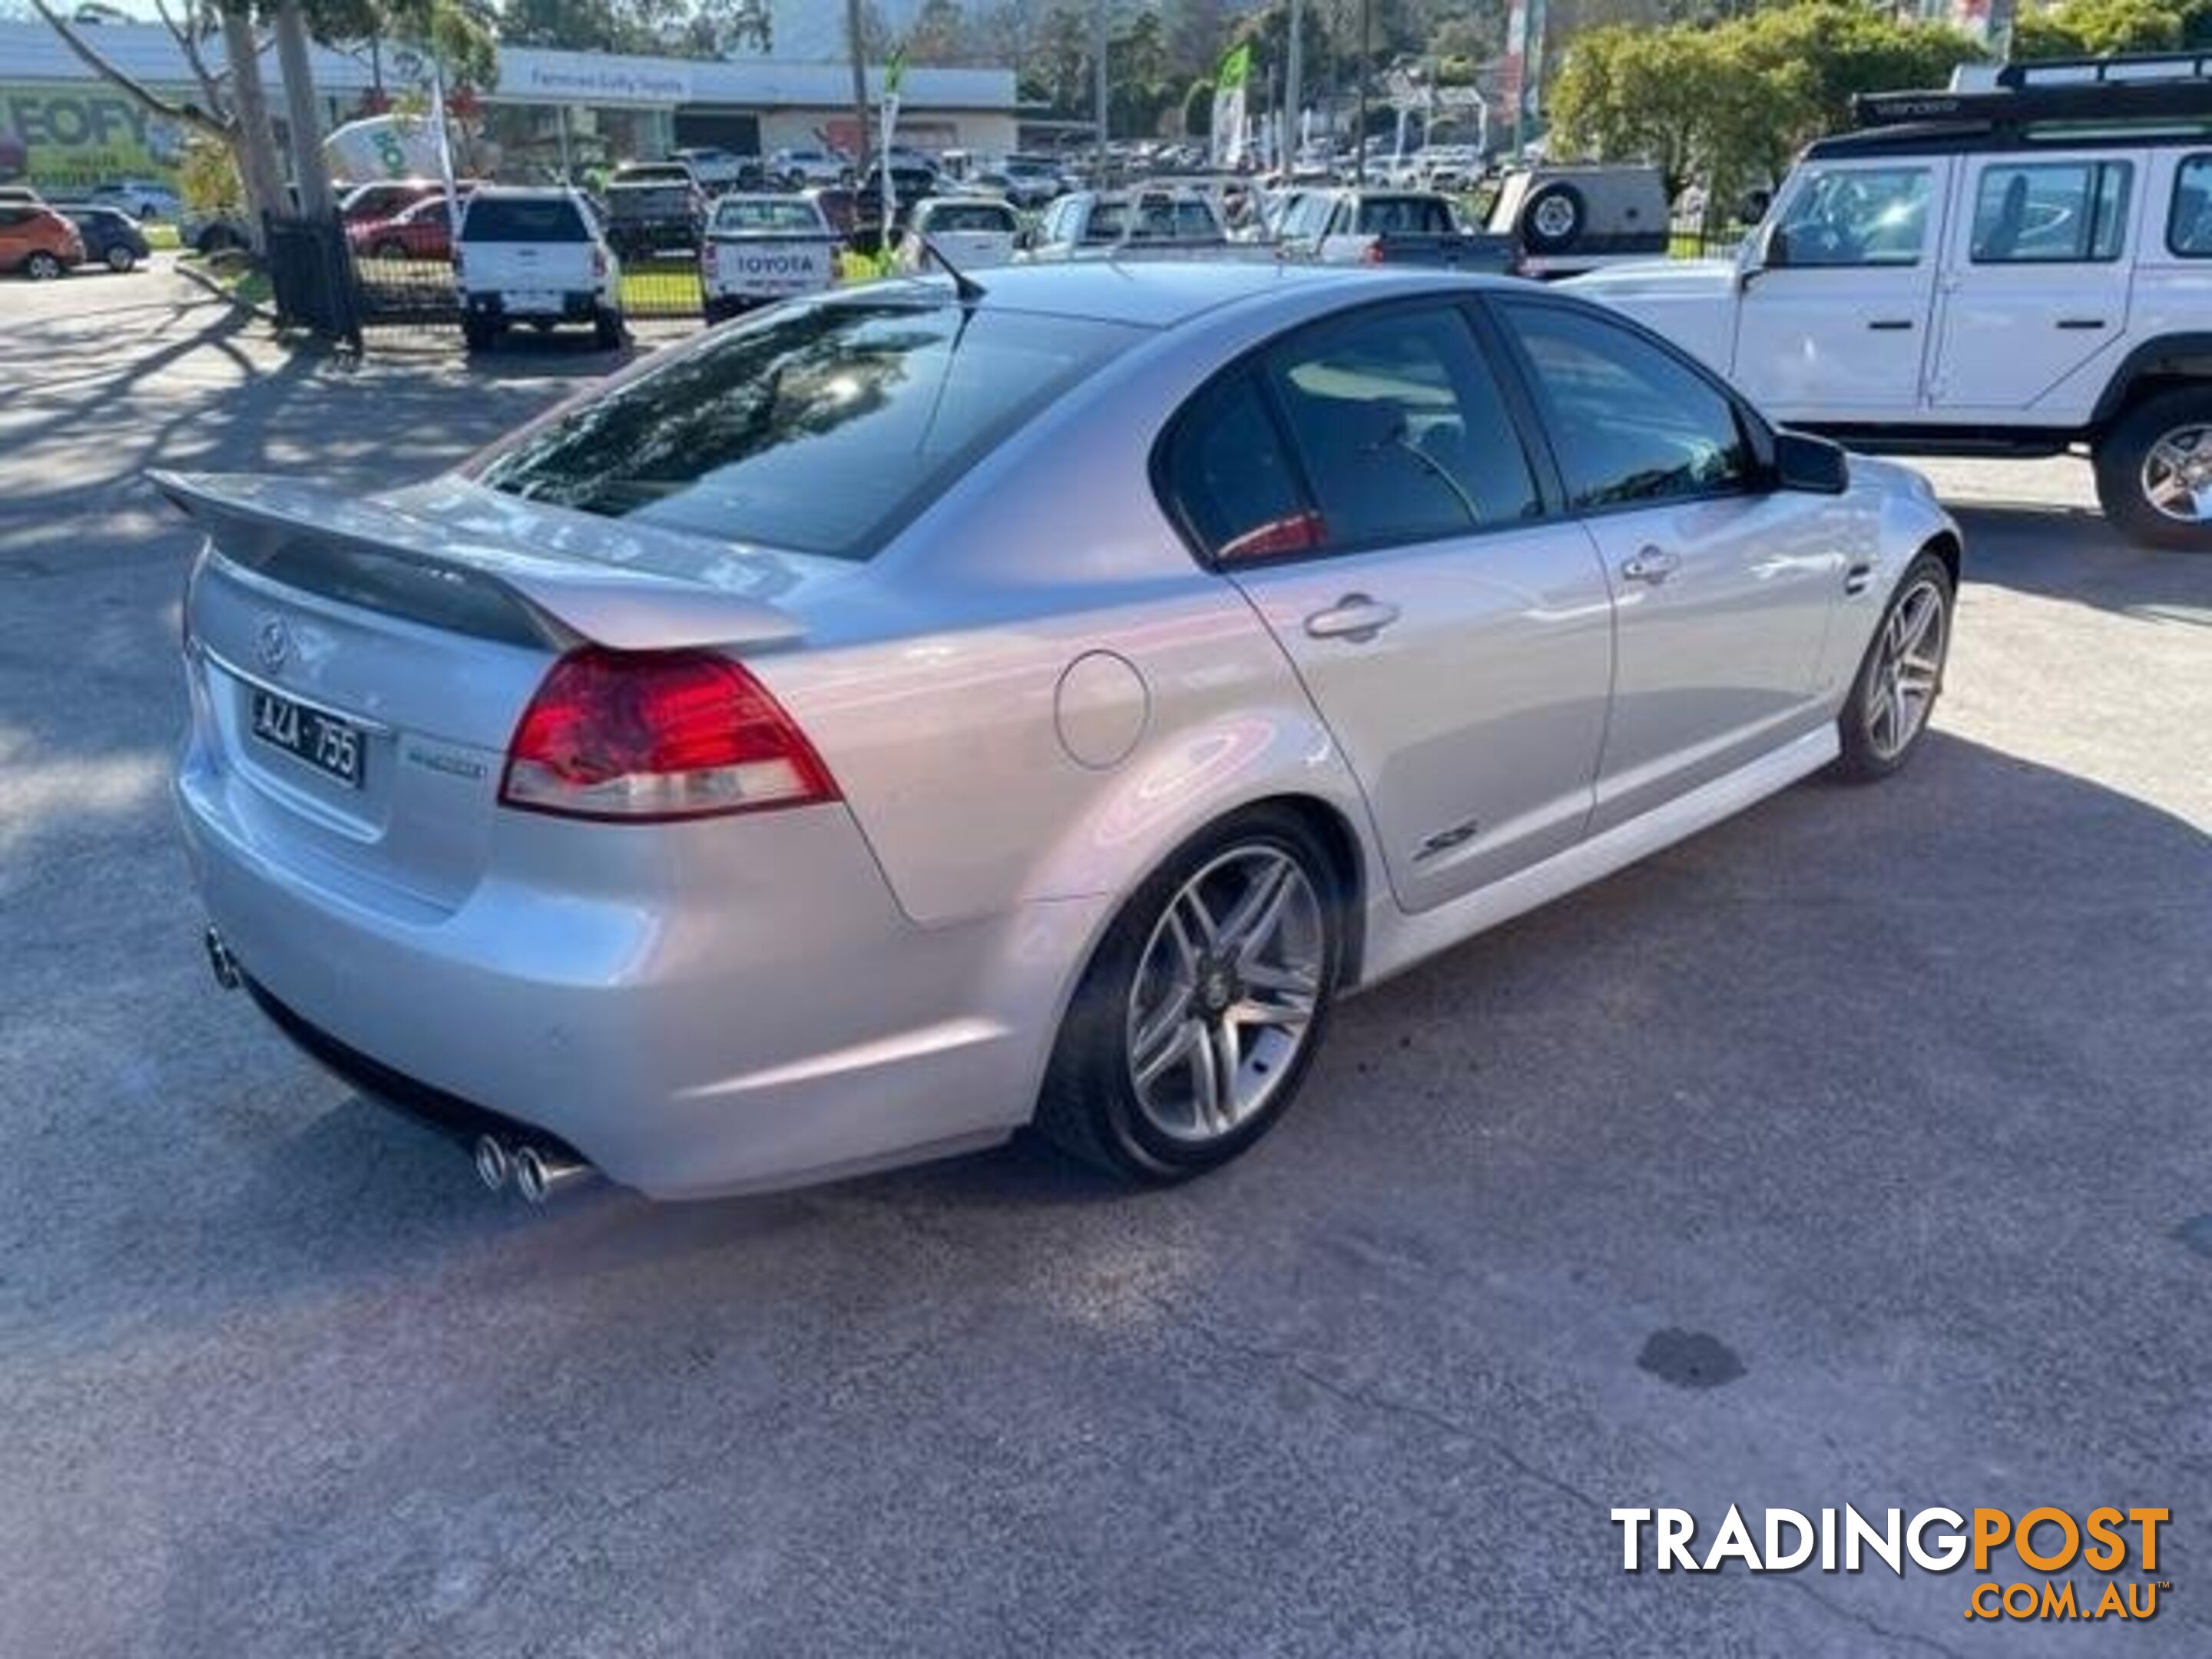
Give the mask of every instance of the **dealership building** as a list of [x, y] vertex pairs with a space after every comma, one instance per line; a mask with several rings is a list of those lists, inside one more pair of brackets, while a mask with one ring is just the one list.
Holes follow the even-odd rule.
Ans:
[[[497, 86], [461, 93], [456, 106], [503, 173], [659, 157], [678, 146], [714, 145], [742, 154], [768, 154], [782, 148], [854, 148], [855, 121], [849, 64], [769, 52], [714, 60], [621, 56], [512, 46], [500, 51]], [[46, 23], [0, 21], [0, 181], [27, 180], [51, 191], [80, 190], [110, 179], [166, 176], [175, 166], [185, 134], [91, 73]], [[1016, 145], [1015, 78], [1012, 70], [915, 68], [905, 72], [900, 89], [899, 142], [928, 150], [1011, 151]], [[313, 56], [319, 111], [329, 129], [420, 92], [421, 71], [404, 48], [387, 45], [374, 51], [318, 49]], [[84, 38], [121, 71], [179, 104], [203, 96], [173, 38], [159, 23], [107, 23], [83, 28]], [[273, 52], [262, 60], [273, 110], [283, 113], [280, 71]], [[222, 71], [221, 40], [209, 42], [210, 68]], [[881, 92], [882, 71], [866, 76], [871, 100]], [[803, 35], [791, 49], [820, 48]]]

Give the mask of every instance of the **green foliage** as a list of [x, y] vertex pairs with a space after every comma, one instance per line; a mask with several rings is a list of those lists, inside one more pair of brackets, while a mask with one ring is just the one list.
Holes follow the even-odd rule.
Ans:
[[246, 200], [231, 147], [205, 134], [193, 131], [185, 138], [178, 173], [179, 197], [186, 208], [197, 213], [243, 213]]
[[1851, 96], [1861, 92], [1945, 84], [1954, 66], [1978, 55], [1972, 41], [1947, 27], [1899, 22], [1853, 0], [1793, 0], [1716, 24], [1603, 27], [1574, 39], [1549, 96], [1556, 153], [1608, 160], [1644, 160], [1662, 167], [1671, 194], [1696, 176], [1706, 179], [1715, 200], [1732, 200], [1744, 187], [1781, 174], [1794, 153], [1814, 137], [1848, 125]]
[[2015, 21], [2013, 56], [2027, 58], [2170, 51], [2212, 45], [2212, 0], [2063, 0], [2050, 9], [2025, 14]]

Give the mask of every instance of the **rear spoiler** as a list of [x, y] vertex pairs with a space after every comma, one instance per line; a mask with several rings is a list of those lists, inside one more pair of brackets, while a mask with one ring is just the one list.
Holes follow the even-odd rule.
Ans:
[[[224, 556], [283, 580], [390, 612], [467, 631], [511, 635], [516, 630], [482, 625], [488, 608], [505, 608], [544, 643], [560, 648], [584, 641], [621, 650], [783, 643], [805, 633], [801, 622], [772, 605], [701, 581], [643, 568], [549, 556], [538, 550], [569, 526], [518, 498], [501, 498], [514, 521], [495, 532], [478, 514], [456, 524], [392, 504], [287, 478], [252, 474], [190, 474], [155, 471], [148, 477], [163, 495], [204, 528]], [[610, 521], [603, 528], [611, 537], [651, 538]]]

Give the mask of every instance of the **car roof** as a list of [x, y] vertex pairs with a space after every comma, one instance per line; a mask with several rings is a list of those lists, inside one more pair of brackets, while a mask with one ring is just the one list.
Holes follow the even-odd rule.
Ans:
[[[1379, 294], [1393, 287], [1434, 289], [1435, 273], [1281, 264], [1274, 261], [1149, 261], [1139, 257], [1000, 267], [980, 275], [983, 307], [1079, 318], [1158, 329], [1169, 328], [1227, 306], [1270, 295], [1330, 289]], [[1526, 286], [1498, 278], [1468, 275], [1453, 279], [1463, 286], [1504, 289]], [[873, 284], [847, 291], [856, 298], [885, 297], [890, 289]]]

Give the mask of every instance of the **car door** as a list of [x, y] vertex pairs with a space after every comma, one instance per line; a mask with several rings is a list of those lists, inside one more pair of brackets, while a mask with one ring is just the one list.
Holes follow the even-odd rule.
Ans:
[[[1936, 362], [1930, 376], [1930, 404], [1954, 420], [1987, 413], [2015, 421], [2094, 358], [2119, 349], [2128, 325], [2131, 274], [2125, 257], [2136, 202], [2136, 163], [2109, 154], [2014, 154], [1967, 157], [1961, 162], [1961, 205], [1947, 234]], [[2085, 384], [2072, 419], [2086, 416], [2102, 386]]]
[[1746, 268], [1740, 295], [1731, 380], [1763, 410], [1776, 419], [1839, 422], [1895, 417], [1922, 407], [1925, 364], [1934, 303], [1939, 224], [1954, 161], [1948, 158], [1807, 163], [1795, 173], [1774, 212], [1756, 264]]
[[1606, 580], [1585, 532], [1545, 514], [1522, 434], [1462, 309], [1436, 299], [1362, 308], [1297, 331], [1200, 393], [1172, 430], [1168, 474], [1180, 514], [1213, 564], [1242, 589], [1281, 646], [1364, 787], [1395, 896], [1407, 910], [1423, 910], [1563, 850], [1583, 835], [1605, 720], [1613, 645]]
[[1853, 570], [1873, 561], [1872, 526], [1835, 498], [1771, 489], [1759, 453], [1764, 435], [1727, 390], [1705, 371], [1648, 334], [1584, 304], [1515, 298], [1496, 305], [1534, 393], [1566, 494], [1610, 574], [1616, 627], [1612, 708], [1596, 777], [1590, 833], [1600, 833], [1719, 776], [1821, 723], [1828, 706], [1822, 657], [1832, 611]]

